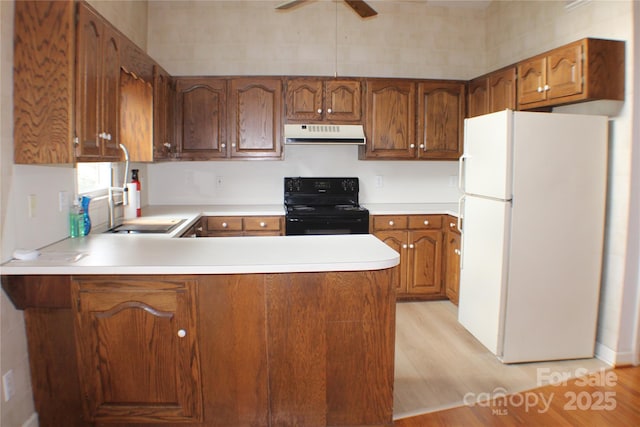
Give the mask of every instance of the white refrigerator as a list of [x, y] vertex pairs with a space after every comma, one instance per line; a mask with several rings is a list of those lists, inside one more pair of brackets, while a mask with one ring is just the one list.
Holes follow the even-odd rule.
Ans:
[[608, 118], [601, 116], [505, 111], [465, 119], [464, 155], [460, 158], [461, 219], [462, 241], [458, 321], [504, 363], [584, 358], [593, 357], [594, 351], [602, 264], [605, 215], [608, 139]]

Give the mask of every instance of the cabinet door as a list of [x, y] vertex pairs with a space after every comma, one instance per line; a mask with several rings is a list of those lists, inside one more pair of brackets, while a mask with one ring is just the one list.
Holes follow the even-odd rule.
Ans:
[[361, 89], [361, 85], [360, 81], [354, 80], [330, 80], [325, 82], [324, 101], [325, 119], [331, 122], [348, 122], [361, 121], [362, 114]]
[[121, 152], [119, 146], [120, 141], [119, 134], [120, 76], [120, 42], [118, 34], [115, 29], [105, 22], [103, 32], [104, 36], [101, 67], [102, 75], [102, 90], [100, 100], [102, 118], [101, 121], [102, 125], [101, 130], [107, 135], [103, 138], [102, 145], [102, 157], [105, 159], [119, 159]]
[[415, 82], [404, 80], [367, 80], [366, 123], [367, 142], [363, 158], [398, 159], [410, 159], [415, 158], [415, 114], [416, 92]]
[[175, 156], [176, 152], [176, 148], [174, 132], [174, 118], [175, 84], [171, 76], [159, 66], [154, 66], [154, 97], [153, 101], [154, 107], [154, 160], [158, 160], [167, 159]]
[[227, 157], [226, 130], [226, 80], [211, 78], [179, 78], [176, 83], [176, 90], [177, 106], [176, 117], [178, 132], [179, 157], [187, 159], [198, 159], [202, 160]]
[[515, 67], [513, 67], [491, 74], [488, 79], [488, 88], [489, 112], [495, 112], [507, 109], [516, 110], [516, 71]]
[[118, 32], [84, 3], [79, 3], [78, 8], [77, 44], [76, 125], [76, 134], [78, 141], [76, 156], [82, 160], [114, 160], [120, 157], [118, 133], [119, 121], [120, 43]]
[[280, 158], [282, 151], [282, 81], [278, 78], [240, 78], [231, 80], [229, 126], [232, 157], [251, 158]]
[[418, 88], [418, 133], [419, 137], [417, 157], [427, 159], [441, 159], [456, 160], [462, 155], [464, 113], [466, 104], [464, 83], [419, 83]]
[[522, 62], [518, 66], [518, 75], [519, 77], [517, 90], [518, 92], [518, 104], [523, 105], [546, 100], [546, 91], [543, 89], [546, 81], [546, 58], [535, 58]]
[[75, 328], [81, 385], [85, 397], [83, 401], [86, 419], [96, 422], [193, 422], [202, 420], [202, 400], [195, 311], [196, 297], [196, 282], [175, 280], [124, 279], [115, 277], [109, 278], [74, 280], [72, 284], [73, 307], [75, 314]]
[[487, 77], [483, 77], [470, 81], [468, 87], [468, 117], [473, 117], [485, 114], [489, 112], [489, 97], [488, 90], [489, 80]]
[[446, 295], [454, 304], [458, 305], [459, 295], [460, 260], [460, 241], [461, 237], [459, 232], [450, 229], [446, 231], [445, 254], [445, 287]]
[[99, 17], [84, 5], [79, 3], [78, 10], [76, 66], [77, 66], [76, 103], [76, 138], [77, 136], [76, 156], [85, 159], [98, 159], [101, 153], [99, 134], [103, 132], [101, 128], [101, 112], [99, 108], [99, 98], [102, 90], [101, 77], [101, 62], [100, 54], [102, 50], [103, 24]]
[[554, 99], [581, 93], [583, 89], [582, 54], [582, 44], [574, 44], [563, 48], [557, 49], [551, 52], [547, 58], [547, 95], [549, 99]]
[[408, 243], [409, 241], [408, 255], [407, 276], [407, 290], [408, 294], [437, 295], [442, 294], [442, 263], [441, 256], [442, 252], [443, 234], [441, 231], [426, 231], [415, 231], [409, 232]]
[[374, 231], [375, 236], [400, 254], [400, 262], [399, 266], [395, 268], [392, 276], [392, 280], [397, 293], [400, 294], [406, 293], [407, 283], [407, 253], [408, 247], [406, 243], [407, 235], [407, 231]]
[[300, 78], [301, 79], [288, 79], [286, 89], [286, 117], [288, 121], [321, 121], [323, 116], [323, 104], [322, 100], [323, 94], [322, 89], [323, 85], [321, 80], [317, 80]]

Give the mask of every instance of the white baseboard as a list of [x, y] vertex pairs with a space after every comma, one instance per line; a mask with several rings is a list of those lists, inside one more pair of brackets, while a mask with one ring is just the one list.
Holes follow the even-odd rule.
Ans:
[[626, 352], [617, 352], [602, 344], [597, 342], [595, 349], [595, 357], [614, 367], [630, 366], [635, 364], [635, 356], [632, 351]]
[[39, 427], [38, 419], [38, 415], [37, 413], [33, 413], [22, 425], [22, 427]]

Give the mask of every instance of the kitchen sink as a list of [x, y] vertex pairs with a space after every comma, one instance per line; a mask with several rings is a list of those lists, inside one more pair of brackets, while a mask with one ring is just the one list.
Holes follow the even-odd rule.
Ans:
[[162, 234], [170, 232], [186, 220], [183, 219], [138, 219], [134, 220], [128, 220], [123, 223], [108, 230], [104, 233], [115, 234]]

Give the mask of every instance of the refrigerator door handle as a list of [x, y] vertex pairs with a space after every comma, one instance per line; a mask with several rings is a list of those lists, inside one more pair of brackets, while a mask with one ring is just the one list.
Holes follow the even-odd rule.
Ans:
[[460, 240], [460, 270], [463, 266], [464, 252], [464, 233], [462, 229], [462, 218], [463, 214], [462, 210], [464, 205], [464, 200], [466, 196], [464, 194], [459, 198], [458, 205], [457, 228], [461, 235]]
[[468, 157], [468, 155], [464, 154], [459, 158], [458, 183], [458, 187], [460, 191], [464, 193], [465, 192], [464, 183], [464, 167], [465, 161]]

